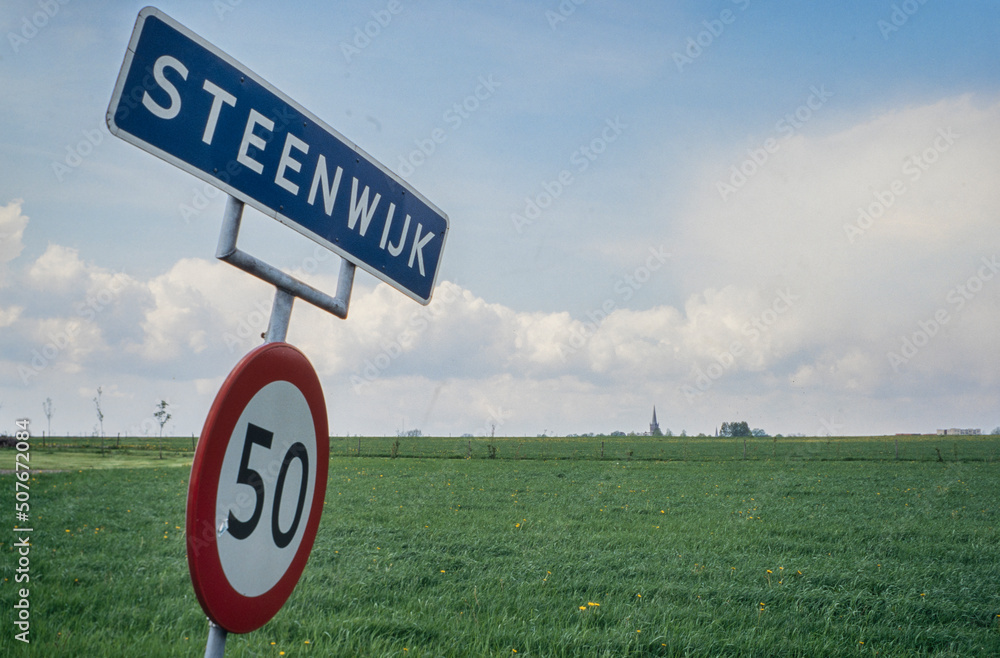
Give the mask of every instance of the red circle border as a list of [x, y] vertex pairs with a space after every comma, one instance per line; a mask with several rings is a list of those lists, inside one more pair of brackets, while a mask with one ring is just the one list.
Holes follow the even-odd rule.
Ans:
[[[228, 632], [245, 633], [255, 630], [269, 621], [285, 603], [298, 582], [312, 549], [322, 513], [328, 477], [329, 453], [328, 421], [325, 400], [319, 378], [305, 355], [291, 344], [279, 342], [261, 345], [243, 357], [223, 383], [209, 411], [195, 454], [189, 483], [186, 516], [187, 555], [191, 579], [198, 600], [208, 617]], [[247, 597], [236, 591], [227, 580], [219, 557], [215, 524], [215, 508], [220, 474], [228, 443], [237, 422], [250, 400], [265, 386], [276, 381], [286, 381], [297, 387], [308, 403], [316, 433], [316, 481], [312, 503], [302, 539], [291, 563], [283, 576], [270, 590], [256, 597]]]

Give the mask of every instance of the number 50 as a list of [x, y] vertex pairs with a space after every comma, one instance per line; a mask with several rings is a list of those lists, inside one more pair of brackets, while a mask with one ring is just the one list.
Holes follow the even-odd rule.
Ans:
[[[272, 506], [271, 527], [273, 541], [278, 548], [284, 548], [290, 543], [298, 527], [304, 507], [308, 481], [309, 461], [306, 447], [300, 442], [296, 442], [289, 447], [283, 458], [276, 483]], [[246, 539], [253, 533], [259, 522], [263, 510], [265, 499], [264, 483], [258, 471], [249, 467], [250, 456], [254, 445], [259, 445], [270, 450], [274, 433], [250, 423], [248, 425], [236, 483], [253, 486], [256, 497], [254, 509], [249, 519], [240, 521], [231, 510], [228, 517], [228, 528], [231, 535], [238, 540]], [[287, 531], [282, 531], [279, 526], [279, 515], [282, 496], [289, 465], [295, 458], [301, 461], [303, 471], [295, 514], [290, 527]]]

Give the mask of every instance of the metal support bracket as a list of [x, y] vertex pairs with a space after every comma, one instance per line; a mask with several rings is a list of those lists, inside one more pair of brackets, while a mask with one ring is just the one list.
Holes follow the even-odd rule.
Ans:
[[216, 257], [277, 287], [266, 337], [267, 342], [285, 341], [294, 298], [299, 298], [342, 319], [347, 318], [356, 266], [346, 259], [342, 259], [335, 298], [289, 275], [275, 267], [237, 248], [237, 242], [245, 203], [229, 195], [223, 218]]

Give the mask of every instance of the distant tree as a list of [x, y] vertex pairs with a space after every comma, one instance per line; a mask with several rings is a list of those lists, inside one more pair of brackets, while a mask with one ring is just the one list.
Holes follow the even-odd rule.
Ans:
[[765, 430], [758, 428], [754, 428], [751, 433], [753, 437], [769, 437]]
[[100, 436], [103, 437], [104, 435], [103, 424], [104, 415], [101, 408], [102, 387], [98, 387], [96, 390], [97, 394], [93, 401], [95, 404], [96, 412], [99, 423], [100, 429]]
[[685, 430], [682, 429], [679, 436], [682, 437], [686, 437], [688, 436]]
[[994, 428], [991, 433], [993, 435], [1000, 435], [1000, 426], [997, 426], [999, 427]]
[[43, 403], [43, 411], [47, 419], [47, 433], [51, 436], [51, 418], [53, 414], [53, 403], [51, 398], [47, 397]]
[[751, 429], [746, 421], [738, 421], [736, 422], [725, 422], [721, 425], [719, 435], [725, 437], [747, 437], [752, 435]]
[[672, 431], [668, 428], [664, 431], [663, 431], [662, 435], [666, 437], [670, 437], [674, 436]]
[[102, 387], [97, 387], [97, 396], [93, 399], [95, 406], [100, 428], [100, 433], [101, 455], [104, 456], [104, 438], [103, 421], [104, 415], [101, 408]]
[[[43, 403], [43, 411], [47, 419], [47, 433], [50, 438], [51, 436], [51, 418], [53, 414], [53, 403], [51, 398], [47, 397]], [[43, 447], [44, 445], [44, 436], [43, 438]]]
[[172, 415], [167, 412], [168, 403], [162, 399], [156, 406], [157, 410], [154, 415], [158, 422], [160, 427], [159, 436], [159, 458], [163, 459], [163, 454], [162, 450], [163, 446], [162, 439], [164, 425], [171, 419]]
[[172, 418], [171, 414], [167, 412], [167, 407], [170, 405], [165, 400], [161, 400], [156, 406], [157, 411], [153, 414], [159, 424], [160, 430], [159, 435], [162, 439], [163, 429], [166, 423]]

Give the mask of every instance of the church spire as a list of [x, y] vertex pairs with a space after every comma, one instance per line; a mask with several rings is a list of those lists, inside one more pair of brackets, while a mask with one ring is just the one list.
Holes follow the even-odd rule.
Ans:
[[652, 420], [650, 424], [649, 434], [652, 436], [657, 436], [661, 435], [660, 427], [659, 427], [656, 415], [655, 404], [653, 410]]

